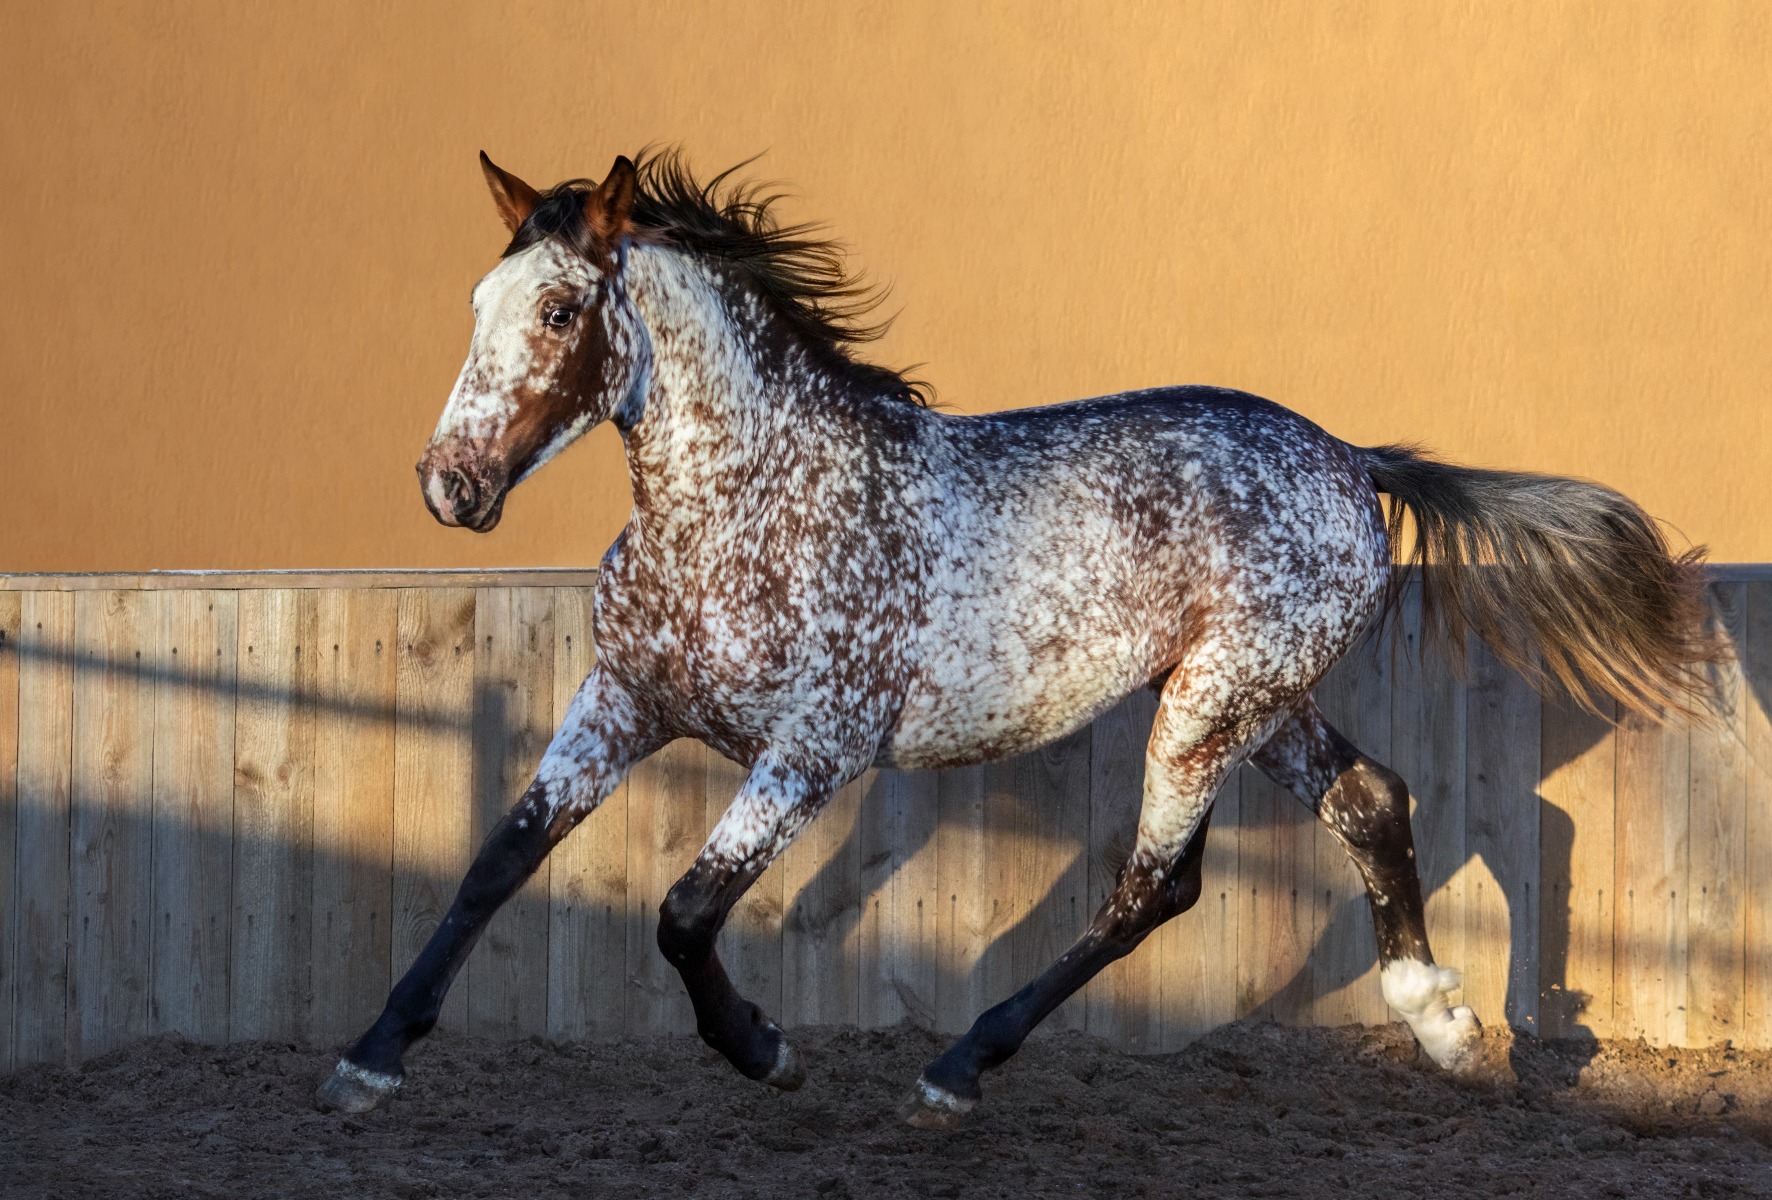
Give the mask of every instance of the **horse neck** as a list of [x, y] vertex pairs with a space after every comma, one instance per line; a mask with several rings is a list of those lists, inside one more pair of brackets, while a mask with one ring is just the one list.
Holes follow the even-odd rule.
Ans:
[[748, 491], [768, 484], [767, 460], [781, 455], [816, 428], [811, 418], [819, 403], [828, 401], [835, 387], [793, 344], [765, 304], [721, 275], [718, 267], [676, 249], [639, 245], [631, 251], [627, 267], [629, 293], [651, 341], [651, 363], [638, 416], [623, 431], [640, 540], [658, 550], [684, 546], [722, 532], [752, 508], [744, 502]]

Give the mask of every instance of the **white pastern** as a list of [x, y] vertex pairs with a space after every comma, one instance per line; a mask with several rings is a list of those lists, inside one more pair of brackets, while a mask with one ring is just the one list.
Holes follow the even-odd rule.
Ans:
[[1450, 1005], [1450, 997], [1462, 984], [1458, 971], [1411, 959], [1400, 959], [1387, 964], [1381, 973], [1381, 986], [1385, 1002], [1402, 1015], [1425, 1050], [1438, 1065], [1456, 1074], [1470, 1069], [1476, 1062], [1483, 1030], [1471, 1007]]

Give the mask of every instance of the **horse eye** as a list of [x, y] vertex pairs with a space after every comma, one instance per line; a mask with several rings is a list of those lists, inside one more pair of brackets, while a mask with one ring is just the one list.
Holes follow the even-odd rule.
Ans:
[[549, 326], [555, 328], [563, 328], [569, 324], [576, 314], [572, 309], [564, 307], [553, 307], [545, 314], [545, 323]]

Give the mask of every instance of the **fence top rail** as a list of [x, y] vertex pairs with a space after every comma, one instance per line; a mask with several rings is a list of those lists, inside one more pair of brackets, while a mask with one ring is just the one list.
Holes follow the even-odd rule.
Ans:
[[551, 568], [270, 570], [234, 571], [204, 570], [177, 570], [134, 572], [34, 573], [0, 574], [0, 592], [73, 591], [320, 589], [511, 587], [593, 587], [598, 574], [594, 568]]
[[[512, 587], [594, 587], [598, 573], [594, 568], [538, 568], [270, 570], [230, 571], [208, 570], [175, 570], [136, 572], [0, 573], [0, 592], [309, 589]], [[1772, 582], [1772, 563], [1713, 563], [1707, 569], [1715, 582]]]

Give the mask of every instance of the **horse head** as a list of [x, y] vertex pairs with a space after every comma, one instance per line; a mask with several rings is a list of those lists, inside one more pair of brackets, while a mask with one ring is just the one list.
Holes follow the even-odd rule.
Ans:
[[640, 388], [647, 360], [645, 331], [623, 285], [622, 270], [633, 225], [637, 169], [627, 157], [618, 157], [601, 184], [572, 181], [542, 194], [481, 154], [481, 165], [498, 212], [514, 236], [499, 262], [472, 291], [475, 327], [467, 359], [417, 468], [426, 504], [440, 523], [487, 533], [498, 523], [507, 492], [589, 429], [614, 415]]

